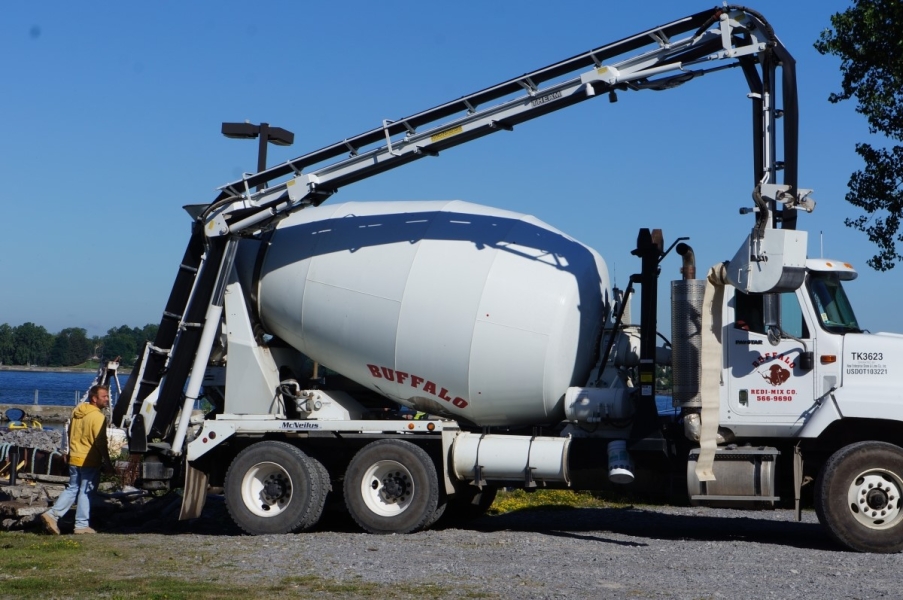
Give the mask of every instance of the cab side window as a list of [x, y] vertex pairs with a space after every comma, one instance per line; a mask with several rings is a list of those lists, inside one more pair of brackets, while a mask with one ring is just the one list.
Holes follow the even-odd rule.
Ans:
[[[735, 328], [755, 333], [765, 334], [763, 300], [764, 296], [760, 294], [749, 295], [737, 290], [735, 294]], [[781, 327], [785, 333], [798, 338], [806, 338], [810, 337], [808, 328], [805, 322], [800, 305], [795, 292], [781, 293]]]
[[781, 294], [781, 328], [789, 335], [799, 338], [809, 338], [810, 336], [808, 328], [803, 317], [802, 310], [795, 292], [789, 292]]
[[761, 334], [765, 334], [763, 315], [763, 299], [761, 295], [748, 295], [738, 290], [735, 293], [735, 319], [734, 328]]

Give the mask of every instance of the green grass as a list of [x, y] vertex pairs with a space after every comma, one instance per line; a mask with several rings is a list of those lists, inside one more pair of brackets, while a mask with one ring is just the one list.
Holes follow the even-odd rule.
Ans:
[[409, 583], [399, 582], [389, 587], [359, 579], [345, 581], [333, 580], [313, 575], [294, 576], [273, 580], [235, 581], [231, 569], [212, 565], [210, 559], [223, 558], [194, 553], [204, 551], [180, 549], [176, 539], [167, 539], [150, 547], [137, 535], [98, 535], [87, 538], [55, 537], [18, 532], [0, 532], [0, 597], [21, 600], [49, 600], [59, 598], [83, 598], [157, 600], [187, 600], [191, 599], [242, 600], [309, 597], [315, 593], [320, 600], [337, 598], [410, 599], [430, 599], [447, 597], [453, 590], [472, 598], [484, 598], [477, 587], [467, 594], [460, 584]]
[[500, 491], [495, 501], [488, 511], [489, 515], [499, 515], [516, 511], [541, 508], [600, 508], [623, 507], [624, 502], [607, 500], [600, 496], [589, 492], [577, 492], [570, 490], [539, 490], [530, 493], [520, 489], [511, 491]]
[[[58, 598], [84, 598], [154, 600], [212, 599], [217, 600], [245, 600], [318, 596], [318, 600], [341, 598], [371, 598], [375, 600], [436, 599], [450, 596], [478, 599], [495, 597], [481, 591], [478, 585], [420, 582], [398, 582], [389, 587], [361, 579], [335, 580], [311, 574], [271, 579], [254, 578], [246, 573], [236, 580], [236, 570], [229, 567], [229, 561], [236, 562], [236, 556], [205, 553], [205, 547], [182, 548], [174, 537], [150, 542], [140, 535], [101, 535], [75, 538], [68, 536], [56, 537], [19, 532], [0, 532], [0, 599], [13, 598], [20, 600], [50, 600]], [[540, 490], [529, 493], [522, 490], [500, 491], [489, 513], [496, 515], [532, 509], [624, 507], [624, 503], [610, 500], [598, 494], [565, 490]]]
[[287, 577], [282, 579], [279, 584], [268, 587], [268, 591], [279, 595], [289, 592], [299, 592], [348, 596], [356, 598], [373, 598], [392, 597], [392, 593], [401, 594], [393, 597], [410, 597], [430, 599], [436, 599], [446, 597], [449, 592], [448, 588], [432, 584], [414, 584], [399, 582], [392, 584], [391, 590], [387, 590], [385, 585], [357, 580], [340, 582], [328, 580], [312, 575], [297, 577]]
[[95, 360], [89, 360], [81, 364], [73, 366], [72, 368], [89, 369], [94, 370], [98, 370], [100, 365], [99, 361]]

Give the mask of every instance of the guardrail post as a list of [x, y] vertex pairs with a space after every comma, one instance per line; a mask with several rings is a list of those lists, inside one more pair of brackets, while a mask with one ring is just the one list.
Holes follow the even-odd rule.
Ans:
[[19, 459], [19, 450], [18, 446], [11, 446], [9, 454], [10, 465], [9, 485], [12, 486], [16, 485], [17, 481], [17, 470]]

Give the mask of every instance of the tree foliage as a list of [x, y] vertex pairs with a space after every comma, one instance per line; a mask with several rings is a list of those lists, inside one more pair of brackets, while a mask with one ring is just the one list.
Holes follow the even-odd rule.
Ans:
[[0, 324], [0, 364], [11, 364], [13, 361], [15, 353], [15, 342], [14, 329], [9, 325], [5, 323]]
[[6, 323], [0, 324], [0, 365], [74, 366], [82, 364], [93, 357], [110, 360], [120, 356], [123, 366], [131, 366], [144, 347], [146, 341], [151, 341], [155, 338], [158, 326], [154, 324], [149, 324], [142, 327], [129, 327], [125, 325], [110, 329], [105, 336], [89, 338], [85, 329], [74, 327], [64, 329], [55, 335], [50, 333], [43, 327], [29, 322], [18, 326], [11, 326]]
[[53, 336], [43, 327], [29, 322], [14, 328], [13, 338], [15, 346], [13, 358], [15, 364], [24, 365], [44, 365], [48, 364], [50, 350], [53, 344]]
[[86, 330], [81, 328], [66, 328], [59, 332], [55, 337], [53, 346], [50, 353], [50, 366], [72, 366], [84, 363], [92, 356], [94, 349], [93, 343], [88, 339]]
[[[823, 54], [835, 55], [841, 59], [841, 92], [829, 95], [829, 101], [835, 103], [854, 98], [857, 102], [856, 111], [865, 116], [872, 134], [882, 134], [892, 140], [903, 141], [903, 3], [899, 0], [854, 0], [850, 8], [831, 17], [832, 29], [825, 30], [815, 44], [816, 50]], [[871, 241], [877, 245], [879, 252], [867, 262], [873, 269], [884, 271], [893, 268], [898, 260], [903, 260], [896, 246], [903, 238], [899, 228], [903, 210], [903, 145], [888, 149], [876, 148], [865, 142], [856, 145], [856, 151], [865, 163], [864, 169], [852, 173], [846, 200], [864, 211], [865, 215], [845, 220], [846, 225], [866, 233]]]

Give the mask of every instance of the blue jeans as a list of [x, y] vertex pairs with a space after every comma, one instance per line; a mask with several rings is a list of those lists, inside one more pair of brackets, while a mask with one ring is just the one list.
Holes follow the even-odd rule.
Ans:
[[75, 529], [81, 529], [89, 526], [90, 505], [90, 496], [98, 485], [100, 474], [100, 468], [94, 467], [80, 467], [69, 465], [69, 472], [70, 479], [67, 486], [58, 498], [49, 512], [58, 519], [66, 514], [75, 502], [76, 508]]

